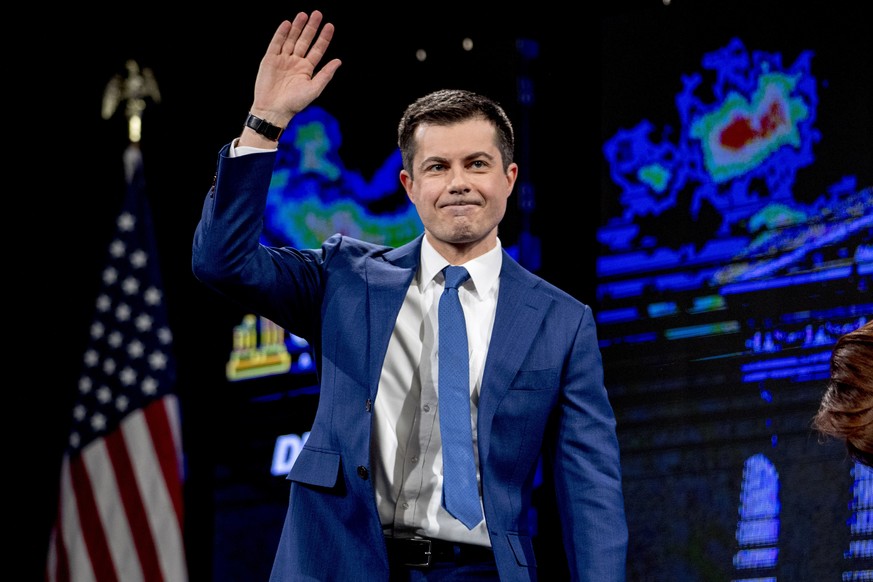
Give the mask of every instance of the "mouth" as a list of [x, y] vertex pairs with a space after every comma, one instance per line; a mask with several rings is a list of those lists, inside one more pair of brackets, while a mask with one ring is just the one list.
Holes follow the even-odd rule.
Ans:
[[457, 200], [452, 200], [448, 202], [440, 205], [440, 208], [455, 207], [460, 207], [477, 205], [479, 204], [473, 201]]
[[445, 215], [451, 219], [471, 219], [475, 213], [479, 211], [480, 205], [470, 202], [455, 202], [443, 206], [441, 209]]

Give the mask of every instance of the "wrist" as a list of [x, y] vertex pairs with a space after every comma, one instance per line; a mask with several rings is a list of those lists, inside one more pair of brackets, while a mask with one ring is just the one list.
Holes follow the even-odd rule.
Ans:
[[249, 112], [245, 122], [245, 127], [249, 128], [261, 136], [272, 142], [278, 142], [285, 128], [286, 127], [276, 125], [267, 120]]

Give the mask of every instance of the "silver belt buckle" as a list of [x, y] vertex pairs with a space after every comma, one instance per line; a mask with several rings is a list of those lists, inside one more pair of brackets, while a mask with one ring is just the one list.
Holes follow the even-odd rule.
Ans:
[[405, 563], [404, 565], [411, 567], [429, 567], [432, 563], [432, 543], [430, 539], [414, 538], [409, 538], [408, 541], [413, 542], [420, 545], [422, 552], [426, 557], [426, 561], [422, 563]]

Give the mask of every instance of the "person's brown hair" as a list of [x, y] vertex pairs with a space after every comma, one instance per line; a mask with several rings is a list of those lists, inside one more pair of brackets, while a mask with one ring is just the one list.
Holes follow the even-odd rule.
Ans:
[[824, 435], [844, 440], [849, 454], [853, 459], [873, 468], [873, 319], [862, 326], [840, 337], [833, 348], [830, 363], [830, 378], [816, 414], [813, 419], [813, 427]]
[[502, 107], [492, 99], [469, 91], [444, 89], [436, 91], [419, 98], [407, 107], [398, 125], [398, 145], [401, 151], [403, 168], [413, 176], [412, 164], [416, 152], [415, 131], [422, 124], [444, 126], [478, 118], [486, 120], [493, 124], [496, 130], [496, 144], [501, 154], [503, 168], [505, 172], [514, 157], [514, 134], [511, 122]]

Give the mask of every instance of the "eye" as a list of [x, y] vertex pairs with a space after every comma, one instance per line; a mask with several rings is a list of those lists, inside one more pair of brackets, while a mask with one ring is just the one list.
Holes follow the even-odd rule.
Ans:
[[484, 160], [475, 160], [469, 165], [473, 168], [478, 169], [483, 169], [488, 167], [490, 165]]

